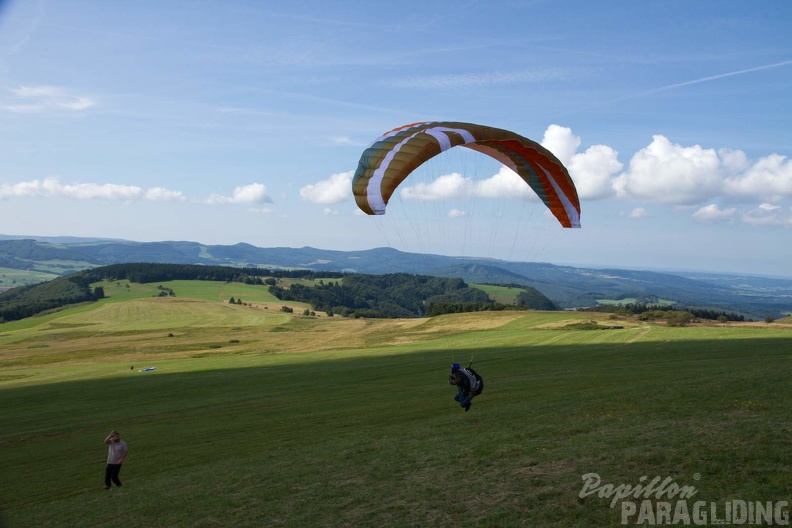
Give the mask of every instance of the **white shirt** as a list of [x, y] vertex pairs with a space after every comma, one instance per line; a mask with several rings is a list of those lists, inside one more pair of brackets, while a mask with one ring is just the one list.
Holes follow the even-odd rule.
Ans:
[[108, 447], [108, 451], [107, 464], [119, 464], [121, 460], [128, 450], [128, 446], [123, 440], [119, 440], [117, 443], [112, 440]]

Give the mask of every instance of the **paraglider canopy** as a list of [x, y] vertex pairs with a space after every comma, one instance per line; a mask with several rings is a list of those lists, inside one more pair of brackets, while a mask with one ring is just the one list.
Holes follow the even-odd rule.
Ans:
[[515, 172], [528, 184], [564, 228], [580, 228], [580, 204], [576, 188], [566, 168], [552, 153], [537, 143], [513, 132], [492, 127], [460, 122], [423, 122], [406, 125], [387, 132], [373, 142], [362, 154], [352, 182], [353, 192], [357, 204], [362, 211], [370, 215], [384, 215], [388, 201], [398, 186], [418, 167], [426, 161], [455, 146], [462, 146], [490, 156]]

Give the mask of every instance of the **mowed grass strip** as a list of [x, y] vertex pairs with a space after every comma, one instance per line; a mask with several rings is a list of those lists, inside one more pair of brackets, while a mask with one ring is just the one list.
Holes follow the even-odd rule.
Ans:
[[[148, 299], [153, 315], [140, 317], [141, 330], [125, 329], [120, 314], [134, 314], [137, 307], [108, 311], [109, 306], [47, 323], [48, 349], [25, 348], [29, 360], [47, 351], [69, 350], [70, 343], [93, 339], [104, 355], [45, 365], [20, 365], [3, 371], [15, 377], [0, 382], [0, 509], [10, 526], [97, 526], [110, 523], [138, 526], [618, 526], [620, 512], [598, 497], [579, 498], [583, 473], [598, 472], [605, 482], [635, 484], [642, 475], [667, 477], [699, 489], [696, 500], [788, 500], [788, 476], [792, 468], [792, 405], [787, 393], [792, 364], [791, 330], [773, 325], [677, 328], [643, 324], [621, 330], [570, 330], [565, 325], [596, 317], [592, 314], [530, 313], [461, 314], [421, 320], [373, 321], [288, 316], [276, 325], [211, 325], [211, 320], [226, 321], [213, 307], [234, 309], [240, 323], [252, 309], [194, 301], [205, 317], [180, 328], [171, 339], [158, 332], [161, 324], [195, 316], [157, 311], [178, 306], [178, 299]], [[451, 358], [469, 360], [486, 379], [485, 392], [466, 414], [453, 401], [454, 389], [445, 382]], [[103, 491], [104, 437], [112, 427], [120, 430], [132, 449], [122, 473], [124, 488]], [[209, 335], [229, 345], [201, 358], [184, 351], [135, 353], [134, 345], [175, 340], [202, 350]], [[157, 371], [140, 373], [127, 364], [157, 357]]]

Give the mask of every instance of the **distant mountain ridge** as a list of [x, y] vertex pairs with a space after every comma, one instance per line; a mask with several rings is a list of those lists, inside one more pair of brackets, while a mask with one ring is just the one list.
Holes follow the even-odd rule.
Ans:
[[142, 242], [51, 237], [41, 240], [0, 235], [0, 267], [70, 273], [91, 267], [136, 262], [219, 265], [241, 267], [298, 268], [319, 271], [341, 271], [371, 274], [406, 273], [444, 277], [458, 277], [470, 283], [514, 284], [532, 286], [563, 308], [593, 306], [597, 299], [646, 298], [670, 299], [692, 307], [709, 307], [741, 313], [753, 318], [776, 317], [792, 310], [792, 280], [740, 275], [696, 273], [683, 274], [617, 269], [596, 269], [531, 262], [514, 262], [489, 259], [408, 253], [391, 248], [379, 248], [356, 251], [324, 250], [310, 247], [296, 248], [261, 248], [245, 243], [230, 245], [209, 245], [184, 241]]

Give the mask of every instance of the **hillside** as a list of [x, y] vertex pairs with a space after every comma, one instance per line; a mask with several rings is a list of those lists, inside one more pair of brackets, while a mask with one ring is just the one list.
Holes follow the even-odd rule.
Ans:
[[719, 309], [743, 314], [751, 318], [780, 317], [792, 310], [792, 279], [705, 273], [666, 273], [618, 269], [596, 269], [531, 262], [512, 262], [489, 259], [406, 253], [390, 248], [379, 248], [361, 251], [336, 251], [311, 248], [259, 248], [248, 244], [224, 245], [205, 245], [193, 242], [158, 242], [146, 243], [112, 240], [60, 240], [0, 239], [0, 266], [65, 274], [88, 268], [118, 263], [141, 262], [297, 269], [373, 274], [404, 273], [453, 278], [458, 277], [468, 282], [500, 284], [516, 284], [535, 288], [561, 308], [595, 306], [599, 299], [642, 298], [646, 297], [668, 299], [685, 306]]
[[[505, 305], [494, 302], [483, 290], [471, 287], [459, 278], [442, 278], [409, 274], [387, 274], [383, 275], [347, 274], [306, 270], [277, 270], [191, 265], [134, 263], [112, 265], [87, 270], [46, 282], [0, 293], [0, 322], [20, 319], [72, 304], [102, 299], [105, 295], [101, 281], [128, 281], [132, 283], [160, 283], [170, 281], [210, 281], [259, 285], [278, 299], [307, 303], [316, 310], [357, 317], [416, 317], [446, 313], [506, 309]], [[555, 309], [553, 303], [539, 292], [529, 287], [522, 287], [512, 308]], [[308, 279], [310, 284], [282, 280], [291, 278]], [[176, 295], [164, 288], [158, 295]]]

